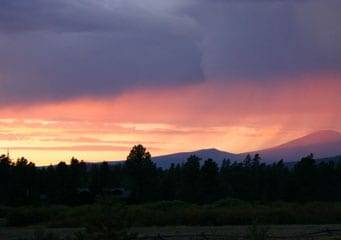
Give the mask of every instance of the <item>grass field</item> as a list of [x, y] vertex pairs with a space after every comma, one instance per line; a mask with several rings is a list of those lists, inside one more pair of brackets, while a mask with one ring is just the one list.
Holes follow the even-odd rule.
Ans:
[[[250, 226], [169, 226], [165, 227], [150, 227], [132, 228], [131, 232], [138, 232], [140, 237], [151, 236], [157, 236], [159, 233], [161, 236], [174, 235], [182, 235], [186, 234], [190, 235], [194, 235], [203, 233], [208, 234], [221, 234], [229, 236], [244, 236], [250, 228]], [[0, 229], [0, 240], [7, 240], [28, 239], [34, 236], [38, 231], [51, 232], [62, 238], [67, 236], [71, 236], [77, 232], [84, 230], [81, 228], [44, 228], [37, 226], [24, 227], [20, 228], [16, 227], [6, 227], [2, 226]], [[287, 237], [310, 233], [328, 229], [341, 229], [341, 224], [329, 224], [327, 225], [267, 225], [270, 236]], [[321, 239], [341, 239], [341, 232], [340, 235], [335, 235], [329, 236], [325, 234], [320, 236], [316, 236], [308, 239], [320, 240]]]
[[66, 238], [67, 236], [71, 236], [77, 232], [82, 230], [83, 229], [75, 228], [47, 228], [39, 227], [33, 226], [35, 227], [24, 227], [20, 228], [16, 227], [0, 227], [0, 239], [3, 240], [10, 240], [25, 239], [29, 239], [33, 237], [36, 234], [40, 232], [51, 233], [61, 238]]
[[[326, 230], [341, 230], [341, 208], [341, 203], [322, 203], [318, 202], [310, 203], [282, 203], [254, 204], [237, 201], [225, 200], [223, 204], [201, 205], [190, 204], [177, 201], [169, 202], [165, 201], [138, 205], [118, 203], [85, 205], [76, 207], [62, 206], [42, 206], [4, 207], [0, 208], [0, 240], [12, 239], [21, 240], [40, 239], [31, 237], [39, 233], [52, 233], [60, 236], [60, 239], [83, 231], [83, 235], [88, 235], [100, 233], [105, 234], [111, 233], [120, 234], [130, 225], [130, 233], [136, 233], [140, 236], [196, 235], [203, 233], [210, 235], [214, 234], [228, 236], [245, 236], [251, 229], [250, 224], [256, 222], [260, 224], [258, 229], [263, 230], [265, 226], [270, 236], [288, 237]], [[323, 237], [314, 235], [314, 239], [341, 239], [341, 231], [331, 236], [324, 232]], [[166, 239], [174, 240], [179, 238]], [[103, 227], [108, 230], [103, 231]], [[86, 226], [88, 231], [85, 231]]]
[[[160, 234], [162, 235], [191, 234], [196, 234], [200, 233], [213, 234], [239, 235], [243, 235], [249, 230], [251, 226], [238, 226], [232, 225], [234, 226], [179, 226], [157, 227], [133, 228], [132, 231], [138, 232], [140, 236], [148, 236]], [[326, 225], [269, 225], [263, 226], [269, 228], [269, 234], [273, 236], [286, 237], [295, 236], [300, 234], [304, 234], [316, 232], [321, 231], [328, 229], [337, 229], [341, 230], [341, 224], [328, 224]], [[341, 238], [341, 231], [340, 233], [340, 240]]]

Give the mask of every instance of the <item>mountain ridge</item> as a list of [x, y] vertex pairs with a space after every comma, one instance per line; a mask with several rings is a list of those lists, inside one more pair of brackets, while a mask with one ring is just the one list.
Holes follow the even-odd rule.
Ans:
[[341, 133], [336, 131], [328, 130], [320, 130], [322, 131], [317, 131], [276, 146], [256, 151], [248, 152], [251, 154], [259, 153], [266, 162], [272, 162], [280, 160], [289, 161], [297, 161], [301, 158], [309, 154], [313, 153], [316, 158], [326, 158], [339, 155], [341, 154]]
[[[313, 153], [316, 159], [323, 161], [327, 161], [329, 159], [336, 160], [341, 163], [340, 157], [341, 155], [341, 133], [336, 131], [328, 130], [320, 130], [278, 145], [273, 147], [248, 152], [238, 153], [234, 153], [214, 148], [200, 149], [192, 151], [186, 151], [173, 153], [152, 157], [152, 161], [156, 164], [157, 167], [166, 168], [170, 167], [173, 164], [181, 164], [185, 162], [190, 155], [195, 155], [204, 160], [211, 158], [219, 165], [223, 162], [224, 159], [230, 159], [231, 162], [238, 162], [243, 160], [248, 154], [252, 155], [256, 154], [260, 154], [262, 162], [269, 164], [277, 161], [282, 160], [287, 164], [290, 164], [299, 161], [301, 158]], [[120, 161], [109, 161], [110, 164], [124, 163], [124, 159]]]
[[156, 164], [159, 167], [165, 168], [170, 167], [171, 164], [180, 164], [184, 162], [189, 156], [194, 155], [195, 155], [203, 159], [207, 159], [210, 158], [214, 160], [219, 163], [219, 162], [224, 160], [225, 159], [235, 159], [239, 158], [238, 154], [236, 154], [224, 151], [214, 148], [209, 148], [207, 149], [201, 149], [193, 151], [182, 152], [164, 155], [153, 157], [152, 159]]
[[292, 140], [282, 144], [269, 148], [254, 151], [239, 153], [234, 153], [221, 150], [215, 148], [201, 149], [193, 151], [175, 153], [153, 157], [153, 160], [158, 167], [167, 168], [173, 163], [176, 164], [185, 162], [190, 155], [196, 155], [203, 159], [212, 158], [220, 165], [224, 159], [229, 159], [232, 161], [240, 161], [244, 159], [247, 154], [260, 154], [260, 155], [264, 163], [271, 163], [276, 161], [283, 160], [286, 162], [291, 162], [298, 161], [303, 157], [311, 153], [312, 153], [318, 158], [327, 158], [341, 155], [341, 133], [333, 130], [320, 130]]

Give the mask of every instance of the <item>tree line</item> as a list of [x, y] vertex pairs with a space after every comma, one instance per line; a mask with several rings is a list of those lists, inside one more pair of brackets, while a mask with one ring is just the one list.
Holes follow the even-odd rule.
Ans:
[[257, 154], [253, 156], [248, 155], [242, 162], [232, 162], [227, 158], [220, 166], [212, 159], [201, 159], [195, 155], [191, 156], [182, 164], [173, 164], [167, 169], [157, 168], [146, 148], [141, 145], [136, 145], [132, 149], [124, 163], [110, 165], [106, 162], [89, 165], [72, 157], [69, 165], [62, 161], [55, 166], [43, 167], [37, 167], [26, 159], [22, 158], [12, 161], [9, 157], [4, 155], [0, 156], [0, 204], [6, 205], [49, 204], [61, 204], [76, 205], [93, 203], [97, 198], [112, 194], [114, 189], [124, 189], [130, 193], [126, 196], [126, 201], [135, 202], [145, 202], [165, 200], [181, 200], [201, 204], [208, 203], [225, 198], [233, 198], [251, 201], [262, 201], [266, 202], [279, 201], [341, 201], [341, 165], [330, 162], [317, 162], [312, 155], [304, 157], [290, 169], [281, 161], [271, 164], [262, 163], [261, 156]]

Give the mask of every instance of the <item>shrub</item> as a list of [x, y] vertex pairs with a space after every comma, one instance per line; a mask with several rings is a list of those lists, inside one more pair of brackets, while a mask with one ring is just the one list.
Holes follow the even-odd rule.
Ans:
[[253, 224], [249, 229], [246, 236], [246, 239], [253, 240], [267, 240], [269, 237], [269, 228], [264, 226], [256, 225], [258, 224]]
[[46, 222], [50, 220], [64, 210], [62, 209], [64, 208], [54, 207], [49, 208], [43, 207], [45, 208], [27, 207], [18, 207], [20, 208], [15, 208], [10, 210], [7, 215], [6, 217], [8, 226], [23, 226], [35, 224], [43, 222]]
[[93, 204], [95, 205], [87, 205], [76, 207], [71, 207], [65, 208], [48, 221], [47, 225], [50, 227], [85, 227], [88, 223], [93, 221], [96, 217], [100, 215], [100, 209], [99, 205]]
[[142, 205], [144, 207], [150, 209], [156, 210], [167, 211], [173, 209], [177, 209], [182, 208], [180, 209], [186, 208], [191, 206], [192, 205], [188, 203], [183, 201], [175, 200], [173, 201], [161, 201], [157, 202], [149, 203]]
[[242, 200], [231, 198], [225, 198], [220, 200], [219, 200], [208, 206], [215, 208], [218, 207], [250, 207], [251, 205], [250, 203]]

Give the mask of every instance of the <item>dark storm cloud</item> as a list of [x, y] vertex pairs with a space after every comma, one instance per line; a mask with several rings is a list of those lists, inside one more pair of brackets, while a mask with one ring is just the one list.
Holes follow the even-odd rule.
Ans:
[[79, 0], [0, 0], [0, 103], [43, 101], [57, 100], [83, 96], [115, 95], [134, 88], [167, 86], [194, 83], [204, 80], [219, 79], [227, 83], [237, 79], [259, 81], [264, 78], [273, 81], [287, 78], [288, 75], [328, 71], [335, 72], [341, 70], [341, 26], [341, 1], [318, 0], [304, 1], [257, 1], [189, 0], [173, 1], [147, 0], [143, 1], [131, 0], [101, 1]]
[[13, 32], [22, 31], [49, 30], [62, 31], [82, 31], [98, 29], [102, 29], [106, 27], [110, 19], [109, 11], [105, 11], [105, 9], [89, 3], [83, 4], [78, 1], [67, 1], [63, 0], [55, 1], [29, 0], [30, 1], [22, 0], [1, 0], [0, 17], [0, 29], [3, 31]]
[[92, 95], [111, 94], [116, 94], [126, 89], [147, 86], [183, 84], [202, 80], [200, 65], [200, 52], [189, 39], [171, 35], [165, 36], [134, 36], [109, 33], [55, 34], [41, 35], [40, 32], [16, 36], [14, 44], [12, 38], [6, 40], [6, 46], [15, 46], [15, 56], [12, 47], [1, 50], [0, 71], [5, 77], [2, 81], [2, 88], [18, 97], [27, 99], [32, 98], [42, 98], [53, 99]]
[[126, 1], [116, 0], [111, 1], [71, 0], [1, 0], [0, 17], [0, 30], [5, 32], [38, 31], [44, 30], [49, 31], [63, 32], [104, 31], [139, 32], [137, 31], [159, 30], [163, 28], [168, 27], [176, 22], [176, 19], [172, 19], [173, 23], [169, 21], [171, 16], [165, 16], [160, 19], [160, 13], [154, 13], [145, 8], [135, 0], [130, 0]]
[[193, 22], [172, 12], [177, 4], [170, 5], [154, 4], [155, 9], [139, 5], [137, 1], [75, 1], [65, 0], [47, 1], [43, 0], [21, 1], [1, 1], [0, 20], [0, 63], [1, 103], [9, 103], [19, 101], [34, 101], [68, 99], [72, 97], [114, 95], [126, 90], [142, 87], [153, 87], [186, 84], [203, 80], [201, 65], [201, 52], [191, 34]]
[[340, 44], [341, 38], [341, 14], [341, 1], [306, 0], [258, 1], [245, 0], [239, 1], [225, 1], [221, 0], [211, 1], [206, 0], [200, 1], [193, 7], [186, 10], [195, 19], [202, 28], [203, 36], [202, 46], [203, 52], [203, 65], [207, 78], [230, 79], [242, 79], [255, 80], [264, 79], [275, 80], [288, 77], [288, 75], [310, 73], [314, 71], [339, 71], [341, 67], [341, 48]]

